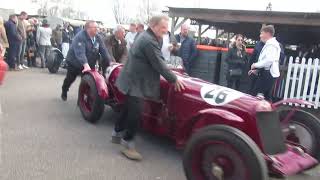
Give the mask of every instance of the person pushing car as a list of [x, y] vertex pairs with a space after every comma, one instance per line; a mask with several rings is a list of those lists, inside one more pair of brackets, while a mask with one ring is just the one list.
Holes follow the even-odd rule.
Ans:
[[102, 66], [109, 66], [111, 56], [109, 54], [107, 48], [106, 48], [102, 39], [97, 33], [98, 31], [98, 24], [94, 21], [87, 21], [83, 30], [75, 36], [73, 40], [70, 48], [67, 55], [66, 60], [68, 66], [66, 78], [64, 80], [62, 88], [62, 92], [61, 97], [63, 101], [67, 101], [67, 93], [71, 85], [75, 80], [77, 76], [88, 71], [95, 68], [95, 66], [101, 55], [103, 61]]
[[158, 101], [160, 98], [160, 74], [170, 83], [174, 85], [176, 91], [180, 91], [184, 89], [184, 85], [171, 70], [169, 70], [162, 55], [161, 50], [163, 35], [168, 32], [168, 17], [164, 15], [159, 15], [151, 17], [147, 31], [141, 33], [137, 38], [130, 49], [128, 60], [124, 66], [116, 82], [116, 86], [126, 97], [124, 104], [120, 111], [120, 114], [117, 118], [112, 136], [112, 142], [118, 144], [123, 144], [126, 148], [121, 152], [128, 158], [134, 160], [141, 160], [142, 156], [136, 150], [134, 144], [134, 140], [142, 112], [143, 99]]

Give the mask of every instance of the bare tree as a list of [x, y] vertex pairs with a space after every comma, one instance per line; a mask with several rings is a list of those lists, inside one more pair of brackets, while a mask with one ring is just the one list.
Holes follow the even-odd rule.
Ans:
[[38, 10], [38, 14], [44, 16], [48, 15], [48, 0], [38, 0], [40, 1], [35, 1], [35, 3], [38, 3], [40, 7]]
[[159, 12], [160, 9], [159, 6], [156, 1], [148, 0], [140, 0], [138, 7], [139, 11], [139, 13], [137, 15], [137, 20], [142, 23], [147, 24], [152, 15], [153, 15], [158, 12]]
[[113, 6], [112, 8], [115, 19], [118, 25], [119, 24], [125, 24], [129, 22], [130, 18], [126, 12], [127, 9], [125, 9], [129, 7], [125, 6], [127, 5], [125, 4], [129, 2], [126, 0], [114, 0], [113, 2]]
[[87, 14], [81, 11], [77, 10], [74, 9], [73, 6], [75, 0], [34, 0], [31, 2], [39, 5], [38, 13], [39, 15], [48, 16], [58, 16], [56, 17], [62, 16], [60, 17], [74, 18], [83, 19], [88, 18]]
[[51, 16], [58, 16], [59, 14], [59, 7], [57, 6], [52, 6], [54, 7], [50, 7], [48, 11], [48, 15]]

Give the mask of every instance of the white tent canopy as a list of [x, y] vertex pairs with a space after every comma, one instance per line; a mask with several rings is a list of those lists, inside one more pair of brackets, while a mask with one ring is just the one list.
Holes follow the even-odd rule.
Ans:
[[57, 17], [49, 16], [51, 17], [47, 17], [48, 23], [49, 23], [51, 28], [55, 28], [58, 24], [62, 25], [66, 22], [71, 23], [69, 24], [75, 27], [85, 26], [83, 25], [85, 25], [85, 21], [83, 20], [76, 20], [67, 18]]

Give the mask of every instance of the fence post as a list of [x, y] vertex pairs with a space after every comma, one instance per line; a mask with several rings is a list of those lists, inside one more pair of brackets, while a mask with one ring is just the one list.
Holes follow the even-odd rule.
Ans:
[[[314, 68], [319, 71], [318, 80], [318, 84], [316, 93], [315, 104], [315, 109], [318, 109], [319, 105], [320, 91], [320, 65], [319, 65], [316, 67]], [[316, 61], [319, 61], [319, 59], [316, 59]]]
[[[292, 82], [290, 90], [291, 90], [290, 93], [290, 97], [291, 99], [295, 98], [295, 91], [296, 87], [297, 75], [299, 64], [298, 65], [299, 59], [299, 57], [296, 57], [295, 62], [294, 64], [293, 62], [293, 69], [294, 69], [293, 73]], [[292, 105], [292, 103], [289, 103], [289, 105]]]
[[284, 95], [284, 99], [287, 99], [288, 97], [288, 93], [290, 81], [291, 74], [293, 62], [293, 58], [292, 55], [289, 59], [288, 69], [287, 73], [286, 82]]
[[[301, 99], [301, 94], [302, 84], [304, 77], [304, 72], [306, 63], [306, 59], [304, 58], [302, 58], [302, 61], [300, 65], [299, 78], [298, 84], [296, 97], [299, 99]], [[297, 102], [296, 105], [297, 106], [298, 106]]]
[[[310, 58], [309, 57], [308, 62], [306, 74], [306, 77], [304, 83], [304, 88], [303, 93], [302, 100], [306, 101], [307, 99], [307, 94], [308, 88], [310, 77], [310, 73], [312, 65], [312, 59]], [[302, 107], [305, 107], [305, 105], [302, 105]]]
[[[315, 59], [314, 62], [313, 66], [312, 64], [313, 68], [313, 72], [311, 86], [309, 97], [309, 102], [311, 102], [312, 104], [313, 100], [315, 87], [316, 81], [318, 70], [319, 59]], [[311, 106], [307, 106], [310, 108], [311, 108]]]

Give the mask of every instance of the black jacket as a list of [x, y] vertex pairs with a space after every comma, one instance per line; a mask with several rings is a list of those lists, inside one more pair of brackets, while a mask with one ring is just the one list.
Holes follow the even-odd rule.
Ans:
[[153, 31], [149, 28], [148, 30], [140, 34], [136, 40], [131, 48], [129, 53], [129, 57], [127, 62], [123, 68], [116, 82], [116, 85], [119, 89], [124, 94], [141, 98], [156, 100], [160, 99], [160, 74], [170, 83], [176, 82], [177, 78], [176, 76], [167, 66], [161, 52], [162, 40], [158, 40]]
[[91, 39], [85, 30], [83, 30], [77, 34], [74, 38], [71, 45], [67, 55], [66, 60], [68, 64], [76, 68], [82, 69], [82, 67], [85, 63], [89, 64], [91, 68], [94, 68], [96, 63], [99, 59], [101, 54], [103, 62], [105, 63], [102, 65], [108, 66], [111, 59], [107, 49], [106, 48], [102, 39], [99, 35], [95, 35], [95, 42], [93, 43]]
[[5, 27], [8, 40], [10, 46], [10, 44], [20, 44], [22, 42], [21, 37], [19, 34], [18, 29], [17, 31], [17, 26], [15, 22], [9, 19], [5, 24]]
[[62, 43], [71, 43], [71, 33], [69, 30], [68, 32], [64, 29], [63, 28], [62, 35]]
[[238, 56], [237, 51], [237, 47], [234, 46], [230, 48], [227, 54], [226, 61], [228, 65], [228, 70], [233, 69], [240, 69], [244, 71], [246, 67], [246, 65], [248, 61], [248, 59], [246, 51], [243, 49], [241, 52], [241, 56]]
[[35, 48], [36, 46], [36, 39], [34, 35], [33, 31], [29, 32], [27, 34], [27, 47], [30, 48]]

